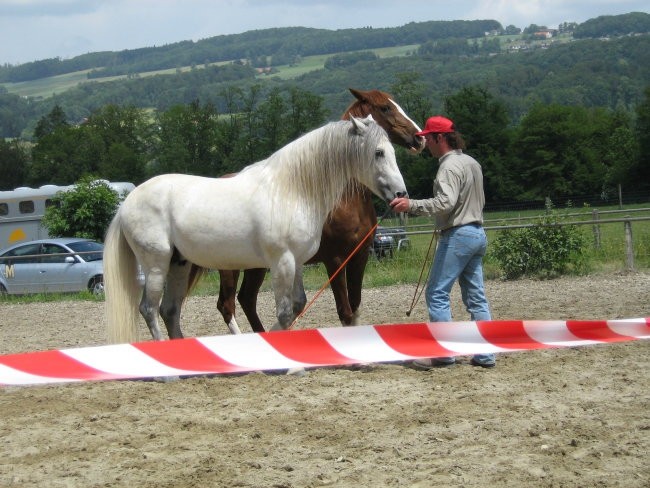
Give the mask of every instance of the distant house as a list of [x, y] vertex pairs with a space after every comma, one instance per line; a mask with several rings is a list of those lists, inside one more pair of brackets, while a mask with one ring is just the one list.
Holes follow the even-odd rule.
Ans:
[[553, 37], [553, 31], [547, 30], [545, 31], [539, 31], [535, 32], [535, 37], [538, 37], [542, 39], [551, 39], [549, 38]]
[[535, 32], [534, 36], [538, 38], [547, 39], [549, 39], [553, 37], [555, 32], [554, 30], [545, 30], [541, 31]]

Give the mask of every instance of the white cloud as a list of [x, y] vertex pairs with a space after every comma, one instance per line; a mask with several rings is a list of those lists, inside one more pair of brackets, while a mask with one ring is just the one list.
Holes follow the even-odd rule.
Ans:
[[400, 26], [408, 23], [432, 20], [477, 19], [495, 19], [505, 26], [511, 24], [523, 28], [533, 23], [553, 27], [564, 21], [582, 22], [598, 15], [626, 13], [632, 11], [649, 11], [648, 0], [478, 0], [432, 0], [425, 2], [417, 0], [174, 0], [0, 0], [0, 64], [9, 63], [13, 64], [58, 56], [64, 58], [95, 51], [131, 49], [274, 27], [299, 26], [335, 29], [370, 26], [377, 27]]

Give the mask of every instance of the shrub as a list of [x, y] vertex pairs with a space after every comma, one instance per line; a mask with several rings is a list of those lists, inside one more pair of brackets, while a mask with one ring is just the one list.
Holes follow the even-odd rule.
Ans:
[[122, 197], [103, 180], [95, 180], [91, 177], [84, 177], [70, 190], [58, 192], [52, 200], [53, 204], [46, 209], [42, 222], [51, 237], [79, 237], [103, 241], [105, 233], [116, 211]]
[[587, 242], [585, 237], [577, 225], [560, 225], [561, 219], [556, 212], [552, 211], [548, 203], [546, 215], [540, 218], [539, 222], [532, 227], [502, 231], [490, 248], [490, 252], [499, 264], [505, 279], [514, 279], [524, 276], [528, 276], [540, 278], [551, 278], [572, 272], [585, 272], [587, 264], [585, 256]]

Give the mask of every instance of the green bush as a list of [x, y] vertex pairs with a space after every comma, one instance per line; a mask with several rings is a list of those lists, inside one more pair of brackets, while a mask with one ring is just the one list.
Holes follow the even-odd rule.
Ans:
[[51, 237], [79, 237], [103, 241], [107, 229], [117, 209], [122, 197], [103, 180], [96, 180], [91, 177], [83, 177], [72, 189], [57, 193], [52, 200], [53, 204], [47, 207], [42, 222]]
[[586, 271], [587, 265], [586, 254], [587, 242], [585, 237], [577, 225], [561, 225], [561, 217], [549, 208], [549, 212], [532, 227], [502, 231], [490, 248], [490, 252], [499, 264], [505, 279], [514, 279], [524, 276], [540, 278], [553, 278], [571, 272], [579, 273]]

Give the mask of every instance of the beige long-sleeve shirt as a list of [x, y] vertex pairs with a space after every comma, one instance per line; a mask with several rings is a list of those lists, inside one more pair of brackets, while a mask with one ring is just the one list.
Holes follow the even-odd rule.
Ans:
[[430, 215], [435, 216], [437, 229], [444, 230], [449, 228], [472, 223], [483, 224], [483, 209], [485, 202], [482, 171], [480, 165], [475, 159], [459, 150], [453, 150], [442, 156], [439, 160], [439, 167], [433, 185], [433, 199], [409, 200], [409, 212], [416, 215]]

